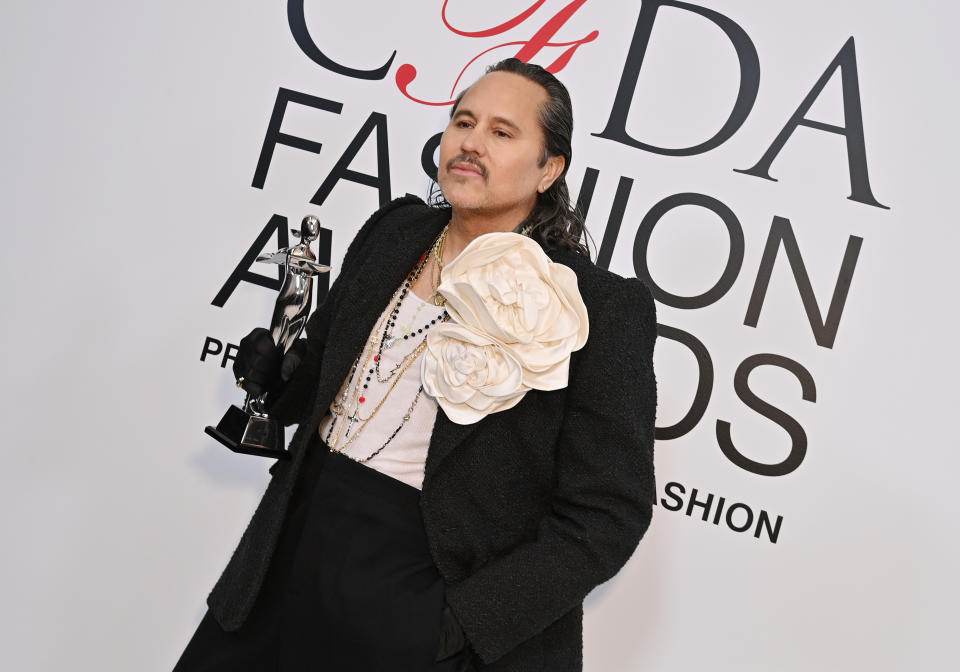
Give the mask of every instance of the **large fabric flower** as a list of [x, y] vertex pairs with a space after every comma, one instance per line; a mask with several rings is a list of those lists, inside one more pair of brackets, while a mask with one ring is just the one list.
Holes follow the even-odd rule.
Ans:
[[507, 409], [517, 404], [528, 389], [523, 385], [521, 365], [514, 357], [497, 343], [482, 333], [458, 324], [446, 323], [430, 331], [421, 366], [421, 374], [424, 391], [433, 397], [453, 421], [459, 424], [472, 424], [489, 413]]
[[584, 346], [588, 335], [587, 311], [578, 290], [576, 275], [569, 267], [552, 262], [535, 241], [516, 233], [496, 232], [477, 237], [453, 260], [444, 267], [438, 291], [445, 297], [447, 310], [453, 320], [430, 331], [421, 367], [424, 388], [452, 420], [461, 424], [476, 422], [487, 414], [513, 407], [529, 389], [554, 390], [567, 386], [570, 354]]

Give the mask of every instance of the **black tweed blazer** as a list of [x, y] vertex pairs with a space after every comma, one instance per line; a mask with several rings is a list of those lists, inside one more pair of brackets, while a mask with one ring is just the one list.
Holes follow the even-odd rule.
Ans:
[[[627, 561], [649, 525], [655, 493], [653, 458], [656, 384], [652, 361], [657, 326], [653, 298], [644, 283], [600, 269], [583, 256], [563, 251], [547, 251], [552, 260], [574, 269], [591, 325], [586, 346], [572, 354], [568, 387], [554, 391], [530, 390], [518, 405], [469, 425], [456, 425], [438, 408], [425, 467], [421, 508], [432, 555], [447, 587], [447, 601], [464, 627], [476, 670], [523, 672], [574, 672], [582, 669], [582, 600], [597, 585], [612, 577]], [[310, 437], [316, 430], [390, 296], [450, 217], [409, 195], [385, 205], [366, 222], [349, 247], [339, 275], [307, 324], [308, 356], [272, 410], [286, 424], [300, 423], [290, 445], [291, 459], [274, 465], [273, 477], [238, 546], [207, 602], [223, 628], [236, 631], [250, 612], [270, 562]]]

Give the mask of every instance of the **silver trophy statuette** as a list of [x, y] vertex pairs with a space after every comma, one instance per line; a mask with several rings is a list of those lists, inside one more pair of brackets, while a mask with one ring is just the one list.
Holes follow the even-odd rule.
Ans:
[[[329, 266], [319, 264], [309, 245], [319, 236], [320, 222], [315, 216], [305, 216], [299, 231], [292, 230], [293, 235], [299, 238], [300, 243], [273, 253], [259, 255], [256, 261], [283, 265], [285, 270], [284, 279], [275, 306], [271, 323], [271, 335], [284, 354], [302, 333], [310, 311], [314, 276], [330, 270]], [[216, 427], [206, 426], [205, 432], [236, 452], [285, 459], [289, 457], [285, 447], [283, 427], [268, 415], [265, 404], [265, 394], [256, 397], [246, 394], [243, 409], [232, 404]]]

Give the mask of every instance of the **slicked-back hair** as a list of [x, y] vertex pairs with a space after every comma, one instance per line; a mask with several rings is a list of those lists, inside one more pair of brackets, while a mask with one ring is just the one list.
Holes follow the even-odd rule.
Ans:
[[[548, 100], [539, 108], [539, 122], [544, 138], [544, 145], [538, 164], [542, 168], [551, 156], [560, 156], [565, 160], [562, 172], [546, 191], [537, 194], [536, 203], [526, 219], [516, 227], [515, 232], [525, 234], [537, 241], [546, 250], [565, 249], [590, 257], [584, 220], [580, 212], [571, 206], [569, 192], [565, 178], [572, 159], [571, 141], [573, 128], [572, 104], [568, 90], [556, 77], [541, 66], [524, 62], [515, 58], [509, 58], [489, 66], [485, 73], [500, 72], [510, 72], [521, 76], [541, 86], [548, 95]], [[430, 200], [432, 205], [443, 208], [451, 207], [436, 184], [431, 186]], [[466, 91], [457, 96], [450, 113], [452, 119]]]

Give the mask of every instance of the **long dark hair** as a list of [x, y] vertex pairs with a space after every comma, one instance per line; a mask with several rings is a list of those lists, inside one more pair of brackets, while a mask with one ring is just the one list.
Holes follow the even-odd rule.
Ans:
[[[515, 232], [527, 235], [535, 240], [545, 249], [567, 249], [591, 258], [584, 220], [580, 212], [571, 206], [569, 193], [565, 178], [572, 159], [571, 141], [573, 126], [572, 103], [567, 89], [556, 77], [541, 66], [524, 62], [516, 58], [508, 58], [488, 67], [485, 73], [508, 72], [520, 75], [540, 85], [548, 94], [548, 101], [539, 108], [539, 121], [545, 140], [539, 166], [543, 167], [551, 156], [561, 156], [564, 160], [563, 171], [547, 190], [537, 195], [536, 203], [527, 218], [516, 227]], [[432, 206], [443, 208], [451, 208], [435, 181], [431, 186], [429, 199]], [[458, 95], [450, 113], [452, 118], [466, 90]]]

